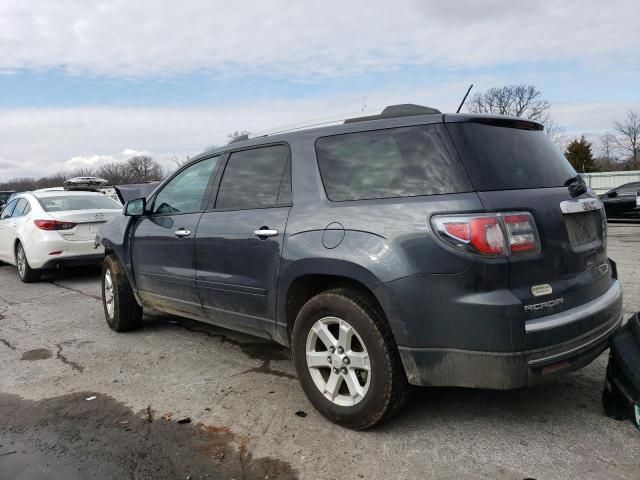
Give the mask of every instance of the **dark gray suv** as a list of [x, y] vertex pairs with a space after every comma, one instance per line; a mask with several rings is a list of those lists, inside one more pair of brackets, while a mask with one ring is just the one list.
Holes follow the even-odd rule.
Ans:
[[472, 387], [506, 389], [528, 386], [587, 365], [607, 348], [607, 340], [621, 324], [622, 293], [614, 264], [606, 255], [606, 223], [601, 204], [535, 122], [515, 118], [450, 114], [415, 106], [390, 107], [378, 116], [347, 120], [343, 124], [247, 139], [202, 154], [168, 178], [147, 197], [127, 202], [124, 216], [105, 224], [98, 239], [107, 252], [103, 270], [103, 304], [108, 325], [119, 332], [140, 326], [143, 308], [155, 309], [268, 338], [291, 348], [297, 375], [309, 400], [328, 419], [350, 428], [365, 429], [385, 419], [401, 404], [409, 385]]

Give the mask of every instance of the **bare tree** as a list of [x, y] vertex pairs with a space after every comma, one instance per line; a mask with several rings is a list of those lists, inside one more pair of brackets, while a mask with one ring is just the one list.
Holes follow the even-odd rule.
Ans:
[[632, 167], [632, 168], [637, 167], [640, 162], [640, 114], [631, 110], [628, 110], [626, 119], [622, 122], [614, 121], [614, 130], [619, 134], [616, 138], [616, 143], [619, 148], [628, 155], [628, 160]]
[[555, 122], [555, 120], [548, 114], [546, 120], [542, 123], [544, 123], [544, 130], [550, 139], [560, 150], [564, 151], [567, 145], [567, 141], [564, 128]]
[[599, 154], [596, 159], [602, 171], [615, 170], [617, 159], [616, 155], [618, 139], [612, 133], [608, 132], [599, 137]]
[[533, 84], [515, 84], [501, 87], [497, 87], [491, 88], [483, 93], [478, 93], [473, 96], [469, 105], [468, 110], [473, 113], [494, 114], [508, 115], [525, 118], [542, 122], [546, 121], [551, 103], [541, 98], [542, 93]]
[[33, 190], [37, 188], [37, 182], [35, 178], [29, 177], [21, 177], [19, 178], [14, 178], [1, 183], [0, 184], [0, 190], [26, 191]]
[[135, 156], [131, 158], [126, 162], [129, 183], [143, 183], [143, 182], [160, 180], [163, 178], [162, 167], [154, 160], [148, 156], [139, 155], [141, 156]]
[[177, 168], [179, 168], [187, 163], [189, 163], [190, 159], [189, 155], [186, 155], [184, 159], [179, 159], [175, 153], [172, 154], [174, 155], [170, 158], [171, 162], [175, 164]]
[[100, 167], [96, 173], [98, 177], [106, 179], [110, 185], [119, 185], [128, 183], [128, 169], [126, 163], [118, 162], [111, 162], [105, 164]]
[[229, 144], [241, 137], [250, 134], [250, 132], [246, 130], [243, 130], [239, 131], [237, 130], [227, 135], [227, 144]]
[[70, 176], [64, 172], [62, 172], [43, 177], [36, 181], [36, 188], [43, 188], [58, 187], [62, 186], [64, 182]]
[[79, 167], [77, 168], [76, 168], [71, 172], [70, 177], [91, 177], [96, 176], [96, 172], [93, 168], [89, 167]]

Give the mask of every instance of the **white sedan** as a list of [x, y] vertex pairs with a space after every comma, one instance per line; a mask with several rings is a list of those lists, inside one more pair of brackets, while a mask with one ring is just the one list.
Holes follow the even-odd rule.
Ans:
[[45, 191], [20, 194], [12, 199], [0, 213], [0, 261], [17, 266], [20, 279], [24, 282], [31, 282], [39, 279], [41, 270], [66, 265], [81, 265], [101, 262], [104, 257], [103, 247], [95, 248], [94, 242], [97, 229], [103, 223], [121, 214], [122, 206], [104, 194], [90, 191], [61, 191]]

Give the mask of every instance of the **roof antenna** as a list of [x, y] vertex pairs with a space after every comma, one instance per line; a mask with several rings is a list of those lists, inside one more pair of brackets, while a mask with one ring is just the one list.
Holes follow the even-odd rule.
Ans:
[[457, 110], [456, 113], [459, 113], [465, 102], [470, 92], [473, 87], [473, 84], [471, 84], [468, 89]]

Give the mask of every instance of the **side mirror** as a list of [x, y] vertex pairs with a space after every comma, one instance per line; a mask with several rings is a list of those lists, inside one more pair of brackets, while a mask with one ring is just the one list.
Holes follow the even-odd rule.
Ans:
[[616, 191], [612, 191], [607, 194], [607, 197], [612, 198], [614, 198], [618, 196], [618, 192]]
[[125, 204], [124, 209], [124, 215], [127, 216], [134, 216], [132, 217], [142, 216], [145, 214], [146, 204], [146, 198], [138, 198], [129, 201]]

